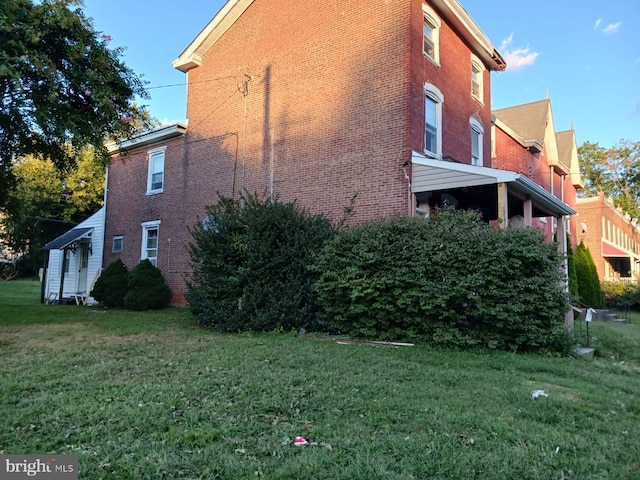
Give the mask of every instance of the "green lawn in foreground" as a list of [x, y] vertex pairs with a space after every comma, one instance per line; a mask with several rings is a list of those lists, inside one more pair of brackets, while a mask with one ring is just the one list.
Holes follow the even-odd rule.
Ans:
[[[593, 360], [489, 352], [477, 353], [435, 349], [420, 345], [396, 349], [337, 344], [328, 339], [299, 338], [292, 334], [248, 335], [221, 335], [198, 328], [187, 310], [174, 308], [156, 312], [107, 311], [93, 307], [40, 305], [37, 281], [0, 282], [0, 453], [54, 453], [79, 455], [80, 479], [537, 479], [640, 479], [640, 364], [638, 352], [640, 326], [636, 318], [628, 325], [591, 324], [592, 344], [604, 353]], [[296, 435], [303, 435], [313, 444], [302, 448], [291, 444]], [[544, 389], [550, 396], [532, 399], [532, 390]]]

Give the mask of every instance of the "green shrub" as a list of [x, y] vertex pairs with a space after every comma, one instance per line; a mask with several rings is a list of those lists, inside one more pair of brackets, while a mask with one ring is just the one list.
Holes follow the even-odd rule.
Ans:
[[585, 246], [582, 241], [577, 247], [574, 257], [578, 286], [578, 290], [581, 302], [586, 305], [593, 308], [602, 308], [603, 296], [596, 266], [589, 248]]
[[126, 265], [119, 259], [113, 262], [103, 270], [96, 282], [90, 294], [94, 298], [106, 307], [110, 308], [123, 307], [125, 295], [127, 291], [128, 271]]
[[561, 287], [561, 258], [555, 244], [546, 244], [542, 233], [533, 229], [516, 229], [498, 230], [482, 221], [478, 213], [445, 209], [425, 220], [404, 218], [368, 223], [339, 233], [322, 251], [314, 267], [319, 276], [315, 284], [318, 300], [326, 315], [325, 323], [347, 334], [366, 338], [392, 340], [418, 340], [451, 346], [477, 346], [513, 350], [566, 349], [568, 345], [564, 321], [567, 299]]
[[261, 199], [254, 195], [244, 195], [238, 200], [222, 196], [217, 204], [208, 207], [206, 220], [190, 229], [194, 240], [189, 249], [193, 267], [193, 275], [188, 284], [188, 300], [191, 308], [201, 324], [223, 331], [270, 331], [276, 329], [315, 328], [316, 305], [311, 285], [315, 275], [308, 268], [315, 254], [334, 233], [330, 222], [321, 215], [313, 216], [295, 203], [283, 203], [276, 199]]
[[633, 309], [638, 309], [640, 306], [640, 285], [618, 281], [614, 282], [608, 281], [602, 282], [602, 289], [605, 299], [605, 306], [609, 308], [614, 308], [629, 307]]
[[568, 279], [569, 291], [571, 299], [579, 300], [579, 288], [576, 269], [575, 264], [574, 254], [572, 245], [568, 234], [567, 236], [567, 259]]
[[148, 259], [144, 259], [137, 265], [133, 268], [129, 274], [127, 285], [127, 292], [124, 298], [124, 304], [127, 309], [138, 311], [160, 309], [166, 306], [169, 302], [170, 290], [166, 284], [160, 270], [153, 265]]

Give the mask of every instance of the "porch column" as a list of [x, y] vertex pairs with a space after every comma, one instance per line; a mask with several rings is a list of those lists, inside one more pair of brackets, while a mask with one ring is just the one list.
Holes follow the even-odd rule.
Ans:
[[527, 227], [532, 227], [532, 209], [533, 211], [532, 205], [533, 201], [529, 198], [528, 198], [523, 202], [524, 218], [524, 226]]
[[498, 205], [497, 218], [501, 229], [506, 229], [508, 225], [508, 196], [507, 187], [506, 183], [497, 183], [497, 199]]
[[67, 261], [67, 247], [64, 247], [61, 252], [62, 252], [62, 263], [60, 283], [59, 289], [58, 304], [62, 305], [63, 289], [64, 287], [65, 273]]

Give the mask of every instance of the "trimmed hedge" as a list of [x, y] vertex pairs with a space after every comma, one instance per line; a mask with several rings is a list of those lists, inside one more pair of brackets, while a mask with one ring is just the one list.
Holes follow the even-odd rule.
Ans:
[[564, 314], [569, 304], [562, 287], [561, 257], [555, 244], [546, 244], [542, 232], [532, 229], [497, 229], [485, 223], [476, 212], [443, 209], [426, 220], [403, 218], [365, 224], [339, 233], [322, 251], [313, 269], [319, 276], [314, 288], [326, 316], [324, 321], [333, 328], [354, 336], [374, 339], [422, 341], [443, 345], [464, 347], [477, 346], [518, 351], [551, 350], [567, 351], [572, 344], [564, 326]]

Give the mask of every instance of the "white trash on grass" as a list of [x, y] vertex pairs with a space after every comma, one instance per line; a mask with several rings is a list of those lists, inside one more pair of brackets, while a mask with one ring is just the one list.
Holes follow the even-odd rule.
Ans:
[[547, 397], [550, 395], [544, 391], [546, 390], [533, 390], [531, 394], [532, 398], [537, 399], [535, 398], [542, 397]]

